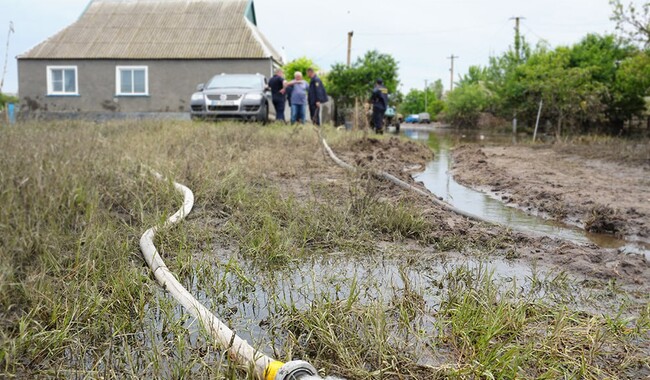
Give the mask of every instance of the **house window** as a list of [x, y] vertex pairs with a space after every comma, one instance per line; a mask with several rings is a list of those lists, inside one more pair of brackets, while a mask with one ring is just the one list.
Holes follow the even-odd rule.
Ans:
[[134, 96], [148, 96], [148, 66], [118, 66], [116, 70], [116, 81], [117, 95]]
[[47, 91], [48, 95], [71, 95], [76, 96], [78, 93], [77, 66], [47, 66]]

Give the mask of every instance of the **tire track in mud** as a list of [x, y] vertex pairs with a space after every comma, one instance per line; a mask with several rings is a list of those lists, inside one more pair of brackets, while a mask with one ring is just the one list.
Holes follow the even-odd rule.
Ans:
[[[550, 236], [534, 237], [524, 233], [514, 232], [511, 250], [513, 258], [528, 261], [530, 266], [539, 263], [553, 267], [561, 271], [570, 271], [580, 279], [584, 276], [604, 280], [617, 279], [631, 290], [650, 291], [650, 264], [644, 255], [636, 254], [626, 254], [614, 249], [603, 249], [591, 243], [581, 245]], [[448, 203], [442, 202], [431, 193], [398, 179], [390, 173], [378, 174], [384, 170], [373, 170], [368, 168], [370, 173], [375, 172], [375, 177], [388, 181], [403, 189], [407, 189], [434, 202], [438, 206], [448, 212], [454, 212], [447, 207]], [[317, 129], [323, 148], [329, 157], [338, 165], [346, 169], [355, 171], [365, 169], [352, 165], [342, 160], [336, 155], [322, 135]], [[502, 226], [492, 223], [485, 224], [482, 220], [478, 227], [487, 235], [497, 235], [505, 233], [507, 229]], [[478, 221], [472, 217], [471, 222]], [[450, 223], [452, 229], [455, 222]]]

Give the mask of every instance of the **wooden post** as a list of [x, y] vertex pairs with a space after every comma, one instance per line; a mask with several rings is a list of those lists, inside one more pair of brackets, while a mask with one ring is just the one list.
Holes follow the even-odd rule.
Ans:
[[[352, 31], [348, 32], [348, 37], [347, 58], [347, 63], [348, 69], [351, 65], [351, 54], [352, 38], [354, 33], [355, 32]], [[355, 97], [355, 102], [353, 123], [353, 129], [358, 129], [359, 127], [358, 116], [358, 98]]]
[[349, 32], [348, 33], [348, 38], [347, 57], [347, 66], [350, 67], [351, 63], [351, 48], [353, 33], [355, 32], [351, 31]]
[[540, 102], [538, 113], [536, 121], [535, 130], [534, 128], [533, 142], [535, 142], [538, 129], [538, 127], [540, 119], [543, 103], [543, 98]]
[[358, 113], [358, 109], [359, 105], [358, 98], [355, 97], [355, 101], [354, 116], [354, 129], [359, 129], [360, 125], [359, 124]]

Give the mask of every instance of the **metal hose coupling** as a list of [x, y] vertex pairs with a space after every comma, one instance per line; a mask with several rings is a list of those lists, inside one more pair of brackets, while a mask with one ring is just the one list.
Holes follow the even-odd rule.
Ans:
[[271, 363], [267, 368], [265, 380], [344, 380], [339, 378], [329, 376], [323, 379], [318, 373], [315, 367], [313, 367], [309, 362], [298, 360], [285, 363], [276, 361]]

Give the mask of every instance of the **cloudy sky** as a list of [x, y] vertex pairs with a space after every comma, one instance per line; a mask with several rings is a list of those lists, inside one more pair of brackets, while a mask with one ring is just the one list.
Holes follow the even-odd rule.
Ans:
[[[542, 39], [555, 46], [575, 43], [588, 33], [605, 33], [614, 31], [614, 25], [609, 19], [612, 12], [609, 0], [322, 0], [255, 0], [258, 26], [278, 50], [282, 51], [289, 60], [302, 56], [310, 57], [325, 71], [334, 63], [346, 61], [347, 31], [354, 31], [352, 54], [353, 59], [373, 49], [393, 55], [400, 64], [400, 77], [403, 91], [424, 86], [424, 81], [442, 80], [446, 89], [449, 85], [450, 55], [458, 56], [455, 67], [456, 74], [465, 73], [469, 65], [485, 65], [491, 55], [498, 55], [508, 49], [514, 39], [514, 16], [524, 17], [521, 24], [522, 33], [528, 41], [535, 44]], [[18, 92], [16, 57], [76, 20], [91, 0], [0, 0], [0, 62], [4, 63], [5, 47], [9, 22], [13, 20], [15, 33], [11, 35], [8, 70], [3, 91], [13, 93]], [[626, 0], [640, 4], [644, 0]]]

